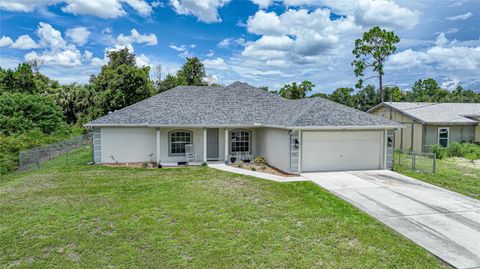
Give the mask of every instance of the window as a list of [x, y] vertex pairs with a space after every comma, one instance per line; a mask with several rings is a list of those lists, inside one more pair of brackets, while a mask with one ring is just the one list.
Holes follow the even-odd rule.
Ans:
[[448, 147], [449, 143], [449, 128], [443, 127], [438, 129], [438, 143], [439, 145], [444, 147]]
[[178, 156], [182, 156], [185, 155], [185, 145], [190, 144], [192, 144], [192, 132], [188, 131], [174, 131], [169, 134], [169, 146], [170, 150], [169, 151], [170, 155]]
[[249, 152], [250, 150], [250, 132], [248, 131], [243, 130], [239, 131], [235, 131], [231, 132], [231, 151], [232, 153], [239, 152]]

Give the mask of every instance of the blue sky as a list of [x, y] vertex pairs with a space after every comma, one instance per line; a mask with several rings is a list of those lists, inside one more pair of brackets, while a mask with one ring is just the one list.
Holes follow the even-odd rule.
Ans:
[[330, 92], [339, 87], [353, 87], [356, 80], [350, 65], [354, 40], [371, 27], [377, 25], [394, 31], [402, 40], [395, 55], [391, 56], [386, 65], [386, 84], [409, 89], [416, 79], [432, 77], [445, 87], [452, 88], [459, 84], [476, 90], [480, 90], [480, 1], [436, 0], [417, 1], [409, 0], [214, 0], [158, 0], [154, 1], [136, 0], [105, 0], [101, 1], [81, 0], [2, 0], [0, 4], [0, 65], [11, 69], [20, 62], [37, 58], [43, 61], [42, 72], [64, 83], [76, 82], [85, 83], [91, 74], [96, 74], [105, 60], [105, 51], [127, 46], [135, 51], [138, 65], [162, 66], [162, 75], [176, 72], [187, 56], [197, 56], [204, 62], [210, 81], [226, 84], [239, 80], [258, 86], [267, 86], [274, 90], [291, 81], [311, 80], [316, 86], [315, 92]]

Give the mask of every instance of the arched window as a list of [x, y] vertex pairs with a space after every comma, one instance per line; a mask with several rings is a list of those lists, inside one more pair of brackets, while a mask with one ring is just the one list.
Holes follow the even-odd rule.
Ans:
[[250, 131], [244, 130], [236, 130], [231, 132], [231, 151], [232, 153], [241, 152], [250, 152], [251, 135]]
[[193, 135], [191, 131], [181, 130], [176, 130], [169, 133], [169, 155], [174, 156], [184, 156], [185, 154], [185, 145], [194, 143], [193, 142]]

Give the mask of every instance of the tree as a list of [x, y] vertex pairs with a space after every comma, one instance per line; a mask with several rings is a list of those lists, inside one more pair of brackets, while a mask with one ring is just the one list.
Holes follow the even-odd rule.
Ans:
[[368, 85], [356, 93], [355, 98], [355, 108], [360, 109], [358, 110], [366, 111], [373, 107], [379, 103], [379, 100], [377, 92], [375, 91], [375, 87], [372, 85]]
[[127, 48], [115, 51], [112, 51], [107, 54], [109, 61], [106, 65], [102, 66], [101, 72], [96, 76], [90, 77], [91, 88], [94, 92], [95, 96], [94, 98], [95, 108], [92, 109], [93, 117], [103, 116], [109, 112], [131, 105], [147, 98], [154, 94], [153, 84], [149, 77], [150, 68], [148, 66], [138, 67], [135, 64], [135, 55]]
[[355, 91], [351, 88], [338, 88], [331, 94], [329, 99], [333, 101], [350, 107], [354, 107], [355, 103], [355, 99], [353, 95], [351, 94]]
[[5, 93], [0, 96], [0, 127], [0, 135], [14, 135], [24, 133], [30, 130], [37, 128], [44, 134], [50, 134], [66, 127], [61, 109], [61, 108], [57, 106], [51, 97], [34, 94], [12, 93]]
[[307, 93], [311, 92], [315, 86], [312, 82], [308, 81], [304, 81], [299, 84], [295, 83], [297, 82], [292, 82], [291, 84], [287, 84], [282, 87], [279, 92], [280, 96], [281, 96], [288, 99], [301, 99], [306, 97]]
[[399, 102], [404, 100], [405, 96], [405, 95], [398, 86], [388, 86], [384, 88], [384, 91], [385, 101], [390, 102]]
[[173, 88], [177, 86], [181, 85], [181, 83], [178, 79], [177, 76], [170, 74], [168, 74], [165, 78], [165, 79], [160, 81], [157, 86], [157, 92], [160, 93]]
[[379, 84], [379, 88], [380, 102], [384, 101], [383, 87], [384, 63], [389, 55], [393, 54], [396, 50], [395, 44], [399, 42], [400, 38], [391, 31], [387, 31], [377, 26], [375, 26], [367, 32], [363, 33], [362, 39], [355, 39], [355, 47], [352, 52], [356, 59], [352, 62], [352, 66], [354, 66], [354, 70], [355, 76], [362, 77], [355, 86], [360, 89], [364, 81], [363, 77], [366, 69], [371, 68], [376, 74], [364, 80], [375, 77], [378, 78]]
[[452, 91], [449, 97], [449, 101], [452, 102], [474, 103], [479, 103], [480, 101], [480, 93], [477, 93], [472, 90], [466, 89], [459, 85]]
[[182, 84], [180, 85], [188, 85], [201, 86], [205, 85], [203, 80], [206, 76], [205, 69], [203, 63], [196, 57], [188, 58], [187, 56], [186, 62], [177, 73], [177, 77]]

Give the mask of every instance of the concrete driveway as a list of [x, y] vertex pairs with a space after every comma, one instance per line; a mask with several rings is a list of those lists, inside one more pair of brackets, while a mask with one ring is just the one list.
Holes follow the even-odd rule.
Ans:
[[301, 174], [305, 177], [374, 217], [450, 264], [458, 268], [480, 268], [480, 201], [407, 177], [391, 171], [380, 170], [378, 171], [363, 171], [341, 172], [309, 173]]

